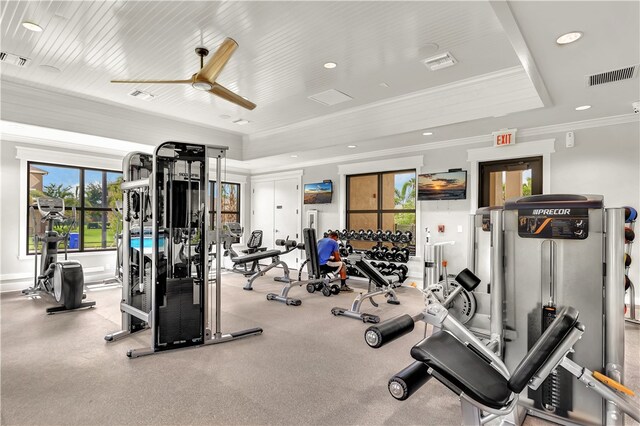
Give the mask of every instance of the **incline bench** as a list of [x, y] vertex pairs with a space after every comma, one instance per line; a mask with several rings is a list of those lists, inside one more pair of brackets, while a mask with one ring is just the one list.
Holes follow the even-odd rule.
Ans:
[[[376, 307], [378, 306], [372, 298], [379, 295], [384, 295], [387, 299], [387, 303], [396, 305], [400, 304], [394, 289], [401, 285], [399, 277], [396, 275], [385, 276], [363, 259], [362, 255], [353, 254], [345, 258], [346, 262], [358, 269], [363, 275], [369, 279], [369, 288], [366, 294], [360, 293], [353, 301], [350, 309], [346, 309], [337, 307], [332, 308], [331, 313], [336, 316], [341, 315], [371, 323], [378, 323], [380, 320], [379, 316], [371, 314], [360, 312], [362, 302], [369, 299], [372, 305]], [[372, 289], [372, 282], [376, 288]]]

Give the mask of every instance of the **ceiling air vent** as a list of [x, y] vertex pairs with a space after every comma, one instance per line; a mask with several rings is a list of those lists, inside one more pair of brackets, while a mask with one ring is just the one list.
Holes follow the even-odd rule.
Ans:
[[444, 52], [444, 53], [433, 56], [423, 60], [422, 63], [428, 68], [433, 71], [448, 67], [455, 65], [457, 61], [450, 52]]
[[152, 100], [155, 96], [147, 92], [142, 91], [138, 90], [133, 90], [133, 91], [129, 93], [129, 96], [135, 97], [142, 100], [148, 101]]
[[344, 93], [334, 89], [331, 89], [326, 91], [309, 96], [308, 98], [312, 100], [327, 106], [331, 106], [354, 99], [352, 97]]
[[27, 66], [31, 61], [31, 59], [23, 57], [13, 54], [6, 52], [0, 52], [0, 62], [18, 66], [23, 67]]
[[628, 67], [586, 76], [586, 85], [590, 87], [607, 83], [630, 79], [637, 75], [638, 65], [634, 65]]

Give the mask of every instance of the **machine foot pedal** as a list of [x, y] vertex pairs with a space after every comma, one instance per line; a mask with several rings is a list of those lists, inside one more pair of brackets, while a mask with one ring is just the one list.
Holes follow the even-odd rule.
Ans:
[[254, 289], [251, 287], [245, 287], [247, 286], [243, 287], [243, 290], [251, 291]]
[[364, 323], [379, 323], [380, 321], [380, 317], [376, 315], [367, 314], [363, 313], [361, 316]]
[[285, 301], [286, 305], [295, 306], [300, 306], [302, 303], [303, 302], [299, 299], [295, 299], [289, 298]]
[[331, 313], [335, 316], [337, 316], [343, 314], [345, 311], [346, 310], [341, 308], [335, 307], [331, 309]]
[[389, 304], [398, 305], [401, 303], [397, 300], [392, 300], [391, 299], [387, 300], [388, 305]]

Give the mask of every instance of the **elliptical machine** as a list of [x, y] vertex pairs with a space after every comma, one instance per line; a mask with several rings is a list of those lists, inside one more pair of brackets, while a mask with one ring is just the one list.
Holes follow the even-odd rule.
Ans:
[[[47, 224], [47, 229], [43, 235], [36, 235], [37, 222], [33, 205], [30, 207], [34, 230], [33, 240], [35, 253], [34, 260], [34, 285], [22, 291], [23, 294], [30, 296], [46, 293], [53, 297], [61, 306], [51, 307], [45, 310], [49, 314], [95, 306], [95, 301], [82, 302], [85, 297], [84, 290], [84, 278], [82, 266], [79, 262], [67, 259], [69, 232], [75, 222], [75, 207], [73, 214], [74, 218], [64, 233], [59, 233], [53, 229], [54, 222], [65, 220], [64, 211], [64, 200], [60, 198], [46, 197], [38, 197], [36, 201], [38, 209], [42, 217], [41, 222]], [[59, 242], [64, 242], [65, 261], [57, 261]], [[38, 253], [38, 242], [43, 242], [41, 253]], [[40, 254], [40, 268], [38, 273], [38, 254]]]

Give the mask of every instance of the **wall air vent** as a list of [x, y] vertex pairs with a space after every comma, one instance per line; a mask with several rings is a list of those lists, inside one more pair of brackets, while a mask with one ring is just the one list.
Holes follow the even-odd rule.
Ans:
[[21, 67], [27, 66], [31, 61], [31, 59], [27, 58], [21, 56], [6, 52], [0, 52], [0, 62]]
[[638, 72], [638, 65], [631, 66], [619, 69], [595, 74], [586, 76], [585, 80], [588, 87], [630, 79], [636, 76]]
[[129, 93], [129, 96], [135, 97], [142, 100], [148, 101], [152, 100], [155, 96], [147, 92], [141, 91], [136, 89]]
[[423, 60], [422, 61], [423, 64], [432, 71], [433, 71], [448, 67], [455, 65], [457, 61], [450, 52], [445, 52], [440, 54], [433, 56]]

